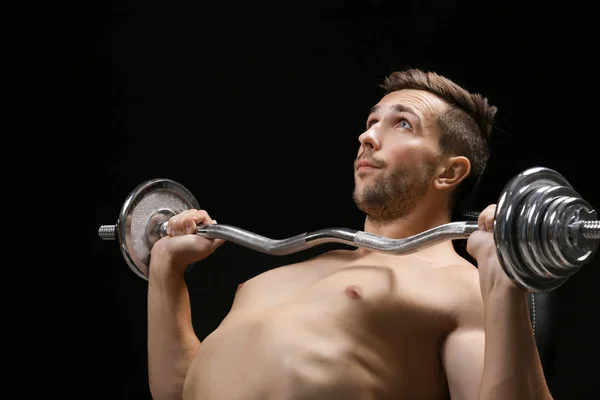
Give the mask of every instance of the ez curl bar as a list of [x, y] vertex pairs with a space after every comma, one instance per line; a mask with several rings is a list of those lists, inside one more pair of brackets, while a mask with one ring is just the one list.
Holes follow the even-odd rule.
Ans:
[[[548, 168], [536, 167], [525, 170], [510, 180], [501, 193], [496, 207], [493, 234], [500, 262], [505, 273], [518, 285], [532, 292], [544, 292], [556, 289], [594, 257], [600, 238], [600, 222], [594, 209], [578, 194], [561, 174]], [[118, 240], [124, 258], [131, 270], [143, 279], [148, 279], [150, 255], [153, 244], [166, 235], [166, 228], [169, 218], [189, 208], [201, 209], [196, 199], [183, 185], [168, 179], [152, 179], [139, 184], [126, 198], [115, 225], [102, 225], [97, 232], [102, 240]], [[265, 237], [230, 225], [220, 224], [197, 226], [197, 234], [209, 238], [223, 239], [268, 255], [288, 255], [325, 243], [336, 242], [381, 252], [402, 255], [448, 240], [465, 239], [479, 228], [476, 222], [466, 221], [447, 223], [407, 238], [392, 239], [352, 229], [342, 228], [328, 228], [278, 240]]]

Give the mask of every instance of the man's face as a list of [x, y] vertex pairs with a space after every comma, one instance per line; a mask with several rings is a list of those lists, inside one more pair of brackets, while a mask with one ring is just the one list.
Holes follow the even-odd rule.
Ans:
[[355, 180], [354, 200], [360, 210], [366, 213], [373, 222], [386, 222], [400, 218], [410, 213], [420, 199], [427, 194], [431, 186], [435, 168], [439, 160], [439, 145], [440, 131], [435, 118], [447, 105], [441, 99], [425, 91], [413, 90], [401, 90], [389, 94], [382, 98], [377, 105], [373, 107], [367, 119], [366, 131], [359, 136], [360, 146], [357, 158], [354, 164]]

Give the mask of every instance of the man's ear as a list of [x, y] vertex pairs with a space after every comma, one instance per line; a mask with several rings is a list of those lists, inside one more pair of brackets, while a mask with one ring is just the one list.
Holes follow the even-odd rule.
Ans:
[[470, 161], [465, 156], [458, 156], [454, 157], [450, 157], [442, 162], [438, 167], [436, 177], [433, 183], [434, 187], [439, 190], [445, 190], [454, 188], [468, 176], [471, 168]]

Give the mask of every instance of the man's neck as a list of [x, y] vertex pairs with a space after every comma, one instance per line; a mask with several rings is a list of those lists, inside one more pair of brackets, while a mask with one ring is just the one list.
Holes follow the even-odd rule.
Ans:
[[[374, 221], [367, 216], [364, 226], [364, 231], [370, 233], [392, 239], [400, 239], [409, 237], [450, 222], [450, 217], [448, 212], [443, 208], [427, 206], [417, 207], [405, 216], [392, 221], [382, 222]], [[448, 241], [434, 247], [448, 249], [452, 249], [452, 243]], [[360, 249], [359, 253], [369, 254], [371, 250]]]

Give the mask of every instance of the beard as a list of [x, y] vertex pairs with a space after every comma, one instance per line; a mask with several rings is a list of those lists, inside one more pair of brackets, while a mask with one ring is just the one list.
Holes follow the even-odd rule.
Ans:
[[364, 184], [362, 189], [358, 189], [356, 184], [353, 195], [353, 199], [358, 208], [366, 214], [373, 223], [380, 224], [400, 219], [408, 215], [416, 206], [418, 201], [427, 193], [435, 166], [429, 165], [420, 165], [418, 168], [399, 167], [387, 174], [379, 174], [368, 184]]

